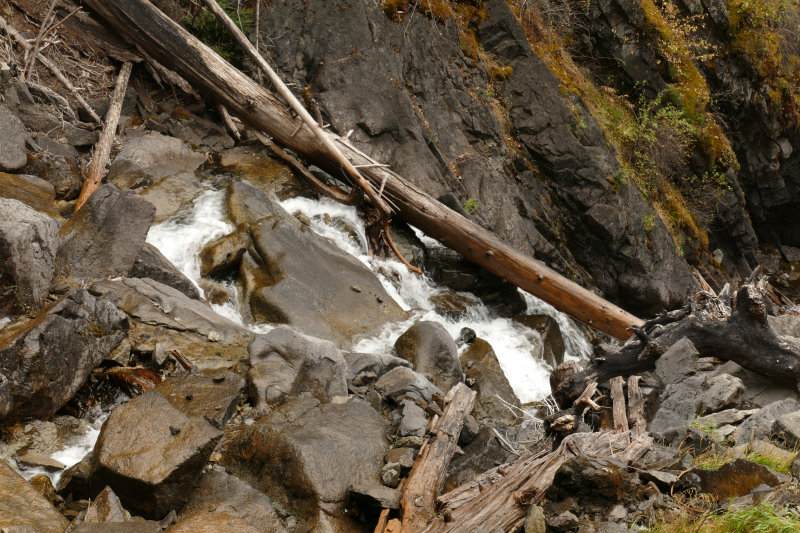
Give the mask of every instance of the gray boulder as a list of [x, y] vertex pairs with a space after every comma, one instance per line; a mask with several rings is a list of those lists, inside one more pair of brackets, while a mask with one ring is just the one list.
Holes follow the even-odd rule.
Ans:
[[471, 387], [477, 394], [473, 414], [479, 421], [491, 421], [508, 425], [513, 425], [518, 422], [517, 418], [504, 402], [517, 407], [521, 407], [521, 403], [511, 387], [490, 344], [483, 339], [477, 338], [463, 353], [460, 360], [468, 380], [475, 380]]
[[196, 146], [204, 147], [204, 150], [212, 150], [218, 152], [234, 147], [234, 140], [229, 136], [224, 126], [198, 117], [191, 117], [183, 119], [170, 121], [168, 128], [171, 135], [176, 138], [183, 140]]
[[276, 217], [300, 228], [302, 224], [284, 209], [267, 194], [247, 181], [232, 181], [227, 188], [228, 196], [227, 204], [231, 221], [238, 226], [243, 224], [248, 227], [263, 218]]
[[24, 167], [27, 162], [27, 156], [25, 146], [27, 135], [25, 127], [21, 121], [15, 116], [10, 111], [6, 106], [0, 106], [0, 172], [10, 172], [18, 170]]
[[300, 398], [288, 402], [243, 431], [232, 441], [223, 455], [222, 464], [231, 472], [262, 491], [288, 511], [303, 519], [313, 531], [336, 533], [354, 533], [364, 531], [363, 525], [345, 513], [349, 487], [354, 484], [379, 485], [381, 469], [388, 446], [386, 435], [387, 425], [381, 416], [369, 406], [359, 402], [319, 405], [318, 399]]
[[502, 446], [494, 434], [492, 427], [485, 426], [478, 431], [475, 438], [463, 448], [464, 455], [458, 455], [454, 456], [447, 470], [442, 493], [448, 492], [468, 482], [478, 475], [499, 465], [515, 460], [517, 456], [511, 453]]
[[350, 493], [354, 500], [359, 501], [380, 509], [399, 509], [402, 496], [402, 492], [391, 488], [379, 485], [370, 485], [358, 484], [350, 487]]
[[68, 520], [58, 512], [56, 508], [29, 483], [10, 467], [4, 460], [0, 458], [0, 530], [10, 532], [29, 533], [62, 533], [69, 524]]
[[143, 246], [156, 209], [129, 190], [121, 191], [112, 185], [106, 184], [97, 189], [78, 212], [62, 227], [60, 234], [60, 244], [56, 261], [56, 276], [80, 279], [102, 279], [126, 275], [132, 267]]
[[196, 300], [200, 298], [200, 294], [196, 285], [179, 270], [154, 246], [149, 243], [145, 243], [127, 274], [127, 277], [136, 278], [148, 278], [174, 288], [189, 297]]
[[397, 403], [401, 402], [403, 398], [408, 397], [417, 400], [421, 400], [427, 403], [431, 402], [434, 394], [444, 397], [444, 393], [426, 378], [420, 374], [406, 367], [401, 366], [393, 369], [382, 376], [375, 384], [375, 390], [383, 396], [392, 400]]
[[689, 339], [683, 338], [674, 344], [660, 357], [656, 361], [656, 368], [654, 374], [663, 387], [676, 383], [680, 383], [696, 373], [699, 357], [699, 353]]
[[413, 325], [397, 339], [394, 346], [396, 355], [401, 358], [411, 362], [415, 371], [425, 376], [443, 391], [449, 391], [452, 387], [461, 382], [463, 372], [456, 345], [454, 340], [439, 322], [422, 321]]
[[19, 201], [0, 198], [0, 318], [12, 314], [25, 314], [36, 310], [42, 306], [45, 301], [54, 273], [59, 231], [62, 223], [46, 215], [38, 212]]
[[80, 192], [83, 181], [76, 158], [62, 155], [44, 152], [32, 156], [29, 164], [22, 171], [36, 176], [48, 182], [53, 186], [56, 199], [68, 201], [76, 199]]
[[33, 132], [45, 134], [53, 138], [66, 141], [69, 145], [78, 146], [89, 146], [95, 144], [98, 138], [98, 133], [80, 128], [54, 115], [41, 106], [31, 101], [27, 101], [27, 97], [21, 100], [17, 112], [19, 118], [24, 125]]
[[178, 523], [168, 529], [167, 533], [285, 533], [286, 529], [276, 513], [269, 498], [245, 482], [225, 472], [223, 468], [216, 466], [209, 472], [202, 475], [193, 489], [187, 501], [178, 512]]
[[222, 430], [234, 412], [245, 387], [245, 380], [240, 376], [231, 372], [223, 371], [214, 372], [192, 371], [168, 377], [157, 386], [155, 390], [160, 393], [175, 407], [188, 416], [201, 416], [218, 429]]
[[800, 444], [800, 411], [786, 414], [779, 417], [775, 422], [773, 426], [773, 433], [787, 443], [790, 448], [797, 448]]
[[777, 420], [783, 416], [795, 412], [800, 411], [800, 404], [794, 398], [790, 398], [780, 401], [774, 402], [762, 408], [739, 425], [733, 437], [737, 445], [743, 445], [755, 441], [768, 438], [772, 435], [773, 429]]
[[679, 428], [689, 423], [698, 415], [706, 415], [733, 408], [738, 409], [742, 402], [744, 387], [740, 379], [724, 374], [711, 377], [702, 374], [689, 377], [678, 383], [672, 383], [666, 386], [661, 394], [661, 405], [647, 428], [653, 433], [662, 433], [671, 428]]
[[[399, 366], [411, 368], [411, 363], [403, 359], [387, 354], [373, 354], [349, 352], [343, 355], [347, 363], [347, 379], [348, 383], [359, 381], [358, 376], [373, 375], [376, 379], [393, 369]], [[362, 385], [367, 383], [360, 382], [355, 385]]]
[[251, 397], [260, 408], [281, 403], [289, 396], [296, 396], [306, 394], [323, 402], [329, 402], [334, 396], [347, 396], [347, 385], [346, 381], [347, 365], [343, 356], [333, 343], [300, 334], [288, 327], [282, 326], [264, 335], [256, 335], [253, 341], [248, 348], [251, 367], [247, 374]]
[[189, 417], [174, 407], [161, 394], [150, 390], [130, 402], [114, 409], [104, 424], [94, 448], [94, 465], [90, 486], [99, 493], [100, 487], [110, 486], [127, 508], [147, 518], [161, 519], [170, 511], [178, 508], [185, 501], [222, 434], [200, 416]]
[[800, 400], [800, 393], [796, 387], [789, 384], [778, 382], [773, 379], [744, 368], [732, 361], [727, 361], [716, 369], [715, 374], [728, 374], [738, 378], [743, 382], [745, 389], [743, 399], [748, 402], [757, 406], [764, 406], [787, 399]]
[[48, 418], [64, 405], [84, 383], [93, 369], [103, 361], [121, 341], [128, 326], [127, 318], [113, 303], [93, 296], [80, 287], [71, 291], [58, 302], [31, 321], [3, 331], [5, 337], [0, 345], [0, 421], [9, 422], [25, 417]]
[[410, 437], [408, 436], [424, 437], [426, 432], [427, 420], [424, 410], [410, 399], [404, 399], [402, 402], [402, 417], [400, 425], [398, 429], [398, 435], [401, 437]]

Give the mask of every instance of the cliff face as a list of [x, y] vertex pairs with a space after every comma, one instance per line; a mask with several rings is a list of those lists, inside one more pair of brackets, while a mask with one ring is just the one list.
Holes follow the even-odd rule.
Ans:
[[[476, 208], [474, 218], [510, 244], [526, 251], [581, 283], [599, 288], [608, 298], [642, 314], [677, 305], [699, 286], [665, 225], [633, 181], [624, 179], [615, 151], [579, 94], [566, 90], [531, 47], [517, 16], [504, 0], [452, 5], [451, 18], [411, 2], [409, 12], [391, 12], [368, 0], [276, 0], [261, 21], [261, 38], [281, 71], [340, 134], [353, 130], [350, 139], [360, 148], [437, 197], [452, 192], [460, 202]], [[477, 37], [480, 53], [491, 52], [492, 62], [473, 60], [467, 40]]]

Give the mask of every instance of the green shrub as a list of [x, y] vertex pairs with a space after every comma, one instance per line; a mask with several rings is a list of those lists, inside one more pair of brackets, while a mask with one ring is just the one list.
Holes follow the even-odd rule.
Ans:
[[[181, 5], [190, 9], [190, 15], [184, 18], [184, 23], [189, 31], [225, 59], [230, 62], [237, 53], [237, 46], [232, 36], [216, 18], [213, 13], [189, 0], [182, 0]], [[242, 0], [240, 5], [234, 5], [233, 0], [217, 0], [218, 3], [240, 29], [246, 34], [250, 32], [255, 20], [255, 15], [253, 10], [245, 7]]]

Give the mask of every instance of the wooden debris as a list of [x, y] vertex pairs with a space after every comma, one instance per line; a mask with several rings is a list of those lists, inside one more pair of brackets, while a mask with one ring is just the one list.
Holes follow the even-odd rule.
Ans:
[[241, 136], [237, 128], [226, 109], [223, 105], [219, 104], [216, 107], [221, 119], [223, 123], [226, 127], [231, 135], [237, 140], [241, 140]]
[[112, 95], [109, 109], [106, 118], [106, 122], [101, 136], [95, 148], [94, 156], [75, 207], [76, 213], [99, 186], [104, 176], [105, 168], [108, 163], [113, 142], [115, 138], [122, 106], [133, 63], [127, 62], [123, 66], [118, 77], [115, 89]]
[[616, 377], [611, 380], [611, 396], [613, 404], [613, 409], [614, 431], [620, 433], [629, 431], [628, 420], [626, 409], [624, 392], [623, 389], [624, 381], [622, 377]]
[[189, 360], [182, 352], [181, 350], [177, 349], [173, 349], [169, 351], [175, 358], [182, 367], [186, 370], [191, 370], [194, 366]]
[[40, 47], [42, 38], [50, 22], [53, 12], [58, 0], [52, 0], [47, 13], [41, 23], [39, 31], [36, 37], [31, 51], [26, 50], [25, 56], [26, 62], [20, 77], [21, 81], [24, 81], [31, 78], [33, 69]]
[[647, 434], [647, 423], [644, 412], [644, 400], [639, 386], [640, 376], [630, 376], [628, 379], [628, 419], [630, 423], [633, 438], [638, 438]]

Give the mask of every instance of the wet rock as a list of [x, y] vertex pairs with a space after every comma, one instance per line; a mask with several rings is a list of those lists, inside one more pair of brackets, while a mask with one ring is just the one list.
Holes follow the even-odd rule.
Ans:
[[413, 265], [422, 268], [425, 264], [427, 257], [427, 248], [414, 231], [407, 223], [396, 220], [392, 222], [389, 231], [393, 241], [402, 255]]
[[726, 464], [715, 470], [692, 469], [690, 473], [698, 476], [700, 491], [715, 496], [715, 501], [724, 502], [737, 497], [745, 495], [760, 485], [765, 484], [773, 488], [787, 480], [786, 476], [782, 476], [765, 466], [742, 459], [738, 459]]
[[225, 286], [207, 279], [199, 279], [198, 284], [203, 291], [206, 299], [210, 303], [216, 305], [223, 305], [227, 303], [231, 300], [231, 294]]
[[583, 499], [595, 499], [599, 501], [614, 502], [618, 501], [628, 494], [633, 488], [631, 477], [628, 473], [625, 464], [611, 458], [580, 455], [566, 461], [558, 470], [555, 475], [552, 486], [547, 492], [549, 499], [558, 500], [558, 495], [563, 497], [577, 496]]
[[470, 328], [464, 327], [460, 332], [459, 337], [459, 341], [464, 344], [470, 344], [476, 340], [477, 338], [475, 331]]
[[97, 375], [97, 379], [108, 381], [131, 396], [137, 396], [147, 391], [154, 390], [161, 381], [160, 375], [152, 370], [139, 367], [113, 367], [106, 370], [101, 374]]
[[199, 299], [200, 295], [197, 286], [170, 262], [155, 246], [145, 242], [133, 265], [126, 275], [132, 278], [148, 278], [176, 289], [192, 299]]
[[234, 412], [245, 387], [245, 380], [240, 376], [231, 372], [186, 372], [173, 376], [169, 376], [154, 389], [161, 394], [176, 408], [190, 417], [201, 416], [218, 429], [222, 430]]
[[398, 431], [399, 436], [404, 437], [411, 436], [424, 437], [427, 425], [427, 419], [423, 410], [411, 400], [405, 399], [402, 403], [402, 419]]
[[206, 160], [206, 155], [199, 153], [193, 152], [189, 146], [179, 139], [154, 133], [149, 133], [140, 137], [127, 140], [109, 168], [106, 182], [114, 185], [121, 189], [128, 188], [136, 188], [152, 185], [167, 177], [187, 173], [194, 173]]
[[407, 396], [427, 402], [431, 401], [434, 394], [444, 397], [444, 393], [426, 378], [410, 369], [405, 367], [397, 367], [382, 376], [375, 384], [375, 390], [383, 396], [391, 399], [397, 403], [401, 401], [403, 397]]
[[56, 487], [56, 490], [59, 495], [65, 498], [72, 494], [74, 500], [88, 499], [90, 494], [90, 482], [95, 463], [95, 454], [90, 450], [81, 461], [63, 471]]
[[741, 423], [733, 437], [737, 445], [742, 445], [754, 441], [768, 437], [771, 435], [776, 421], [781, 417], [800, 410], [800, 404], [794, 398], [789, 398], [784, 400], [771, 403], [761, 409]]
[[347, 365], [341, 353], [333, 343], [300, 334], [288, 327], [284, 326], [275, 329], [264, 335], [257, 335], [248, 348], [251, 367], [248, 373], [248, 383], [253, 401], [261, 408], [281, 403], [289, 396], [297, 396], [303, 394], [316, 398], [322, 402], [329, 402], [334, 396], [347, 396], [347, 385], [346, 381]]
[[119, 499], [110, 487], [105, 487], [92, 502], [84, 518], [84, 523], [123, 522], [131, 521], [131, 515], [123, 507]]
[[362, 531], [362, 526], [344, 514], [348, 488], [354, 484], [380, 484], [381, 469], [388, 444], [386, 438], [386, 423], [373, 408], [359, 402], [319, 405], [318, 399], [302, 398], [288, 402], [268, 415], [259, 419], [235, 438], [224, 453], [222, 463], [229, 471], [260, 489], [281, 506], [304, 520], [315, 531], [327, 531], [341, 533]]
[[563, 361], [565, 350], [564, 340], [557, 322], [553, 318], [548, 315], [520, 315], [513, 318], [513, 321], [521, 324], [540, 333], [543, 343], [543, 351], [542, 355], [545, 361], [554, 368], [560, 365]]
[[517, 407], [522, 407], [520, 402], [509, 383], [490, 344], [485, 340], [478, 338], [464, 351], [460, 358], [461, 365], [465, 370], [467, 379], [475, 380], [471, 388], [478, 393], [473, 412], [474, 416], [481, 422], [491, 421], [507, 425], [514, 425], [518, 420], [504, 402]]
[[147, 518], [159, 519], [184, 502], [222, 434], [201, 417], [189, 417], [174, 407], [159, 393], [150, 391], [114, 409], [104, 424], [93, 451], [95, 460], [91, 483], [92, 488], [99, 491], [99, 487], [111, 486], [127, 508]]
[[398, 464], [403, 468], [409, 469], [412, 468], [416, 457], [416, 451], [412, 448], [394, 448], [387, 451], [386, 458], [386, 463], [394, 463]]
[[287, 222], [297, 228], [301, 228], [302, 224], [298, 219], [287, 212], [269, 195], [246, 181], [234, 181], [229, 184], [227, 189], [228, 197], [227, 202], [229, 214], [232, 222], [238, 227], [244, 224], [246, 228], [264, 218], [274, 217]]
[[27, 137], [27, 133], [23, 124], [17, 117], [12, 114], [6, 106], [0, 106], [0, 172], [10, 172], [18, 170], [24, 167], [27, 161], [25, 145], [25, 141]]
[[[359, 380], [358, 378], [366, 373], [371, 373], [376, 379], [393, 369], [400, 366], [411, 368], [411, 363], [403, 359], [387, 354], [373, 354], [345, 352], [344, 357], [347, 363], [347, 380], [349, 384]], [[358, 387], [366, 383], [355, 383]]]
[[10, 531], [45, 533], [63, 533], [69, 523], [48, 500], [11, 468], [4, 460], [0, 459], [0, 529]]
[[55, 504], [57, 497], [51, 478], [44, 474], [39, 474], [32, 477], [30, 481], [31, 486], [51, 503]]
[[[256, 256], [246, 254], [241, 262], [240, 279], [245, 289], [244, 299], [256, 321], [286, 324], [305, 334], [332, 341], [346, 349], [355, 335], [375, 331], [386, 323], [405, 319], [407, 315], [387, 293], [374, 273], [358, 260], [309, 230], [301, 230], [284, 218], [272, 216], [258, 221], [249, 227]], [[354, 285], [360, 287], [363, 292], [355, 292], [349, 289]], [[283, 210], [278, 204], [272, 204], [273, 210]]]
[[464, 455], [458, 455], [454, 456], [447, 471], [444, 484], [443, 493], [448, 492], [461, 485], [468, 482], [478, 475], [501, 464], [515, 460], [517, 456], [509, 452], [500, 445], [491, 427], [483, 426], [471, 443], [463, 447]]
[[60, 223], [46, 215], [38, 212], [16, 200], [0, 199], [0, 318], [10, 315], [23, 314], [37, 310], [44, 304], [54, 273]]
[[140, 196], [155, 206], [156, 210], [154, 223], [162, 222], [193, 202], [199, 196], [205, 191], [200, 179], [192, 172], [184, 172], [163, 178], [157, 182], [142, 188], [139, 192]]
[[167, 530], [168, 533], [286, 533], [285, 529], [270, 501], [266, 496], [238, 478], [225, 472], [223, 468], [216, 466], [209, 472], [202, 475], [196, 484], [187, 501], [178, 513], [178, 523]]
[[253, 338], [252, 333], [215, 312], [208, 306], [183, 294], [175, 289], [149, 279], [125, 278], [120, 281], [98, 281], [89, 288], [93, 294], [102, 295], [117, 302], [121, 310], [131, 316], [131, 329], [128, 336], [134, 351], [153, 354], [157, 344], [162, 344], [167, 350], [179, 349], [191, 358], [219, 357], [237, 362], [247, 357], [247, 346]]
[[47, 471], [53, 472], [65, 469], [64, 464], [48, 456], [33, 452], [29, 452], [15, 457], [18, 465], [21, 469], [36, 468], [41, 468]]
[[436, 386], [445, 391], [449, 391], [452, 387], [461, 381], [463, 372], [454, 340], [439, 322], [421, 321], [412, 326], [398, 338], [395, 344], [395, 352], [397, 356], [412, 363], [415, 371], [428, 377]]
[[80, 192], [83, 182], [76, 158], [60, 155], [45, 153], [31, 155], [26, 166], [23, 170], [26, 174], [34, 175], [48, 182], [53, 186], [56, 199], [68, 201], [76, 199]]
[[55, 198], [55, 189], [50, 183], [37, 177], [23, 174], [5, 174], [0, 172], [0, 198], [11, 199], [17, 200], [38, 211], [54, 218], [58, 218], [61, 216], [54, 206]]
[[288, 166], [270, 156], [266, 148], [255, 146], [242, 146], [223, 151], [219, 154], [220, 164], [225, 170], [239, 175], [241, 180], [247, 181], [258, 189], [268, 194], [274, 194], [280, 201], [299, 196], [309, 196], [313, 194], [305, 183], [296, 177]]
[[383, 509], [399, 509], [402, 496], [402, 492], [384, 486], [378, 485], [357, 484], [350, 487], [349, 491], [354, 500], [364, 502], [371, 506]]
[[103, 279], [125, 275], [133, 266], [135, 260], [141, 251], [154, 216], [155, 208], [131, 191], [121, 191], [112, 185], [106, 184], [97, 189], [83, 206], [62, 228], [60, 234], [60, 245], [56, 259], [56, 276], [80, 279]]
[[243, 226], [236, 231], [230, 234], [219, 238], [208, 243], [200, 252], [200, 272], [202, 276], [218, 276], [234, 268], [237, 268], [245, 252], [252, 245], [247, 227]]
[[0, 420], [8, 422], [25, 417], [48, 418], [69, 401], [91, 372], [120, 342], [128, 325], [127, 318], [113, 303], [94, 297], [83, 289], [77, 287], [51, 307], [43, 311], [31, 322], [3, 330], [0, 340], [0, 400]]
[[457, 320], [466, 316], [472, 308], [479, 307], [481, 304], [480, 300], [468, 293], [463, 293], [447, 292], [445, 293], [437, 294], [430, 297], [429, 301], [434, 307], [435, 312], [452, 320]]

